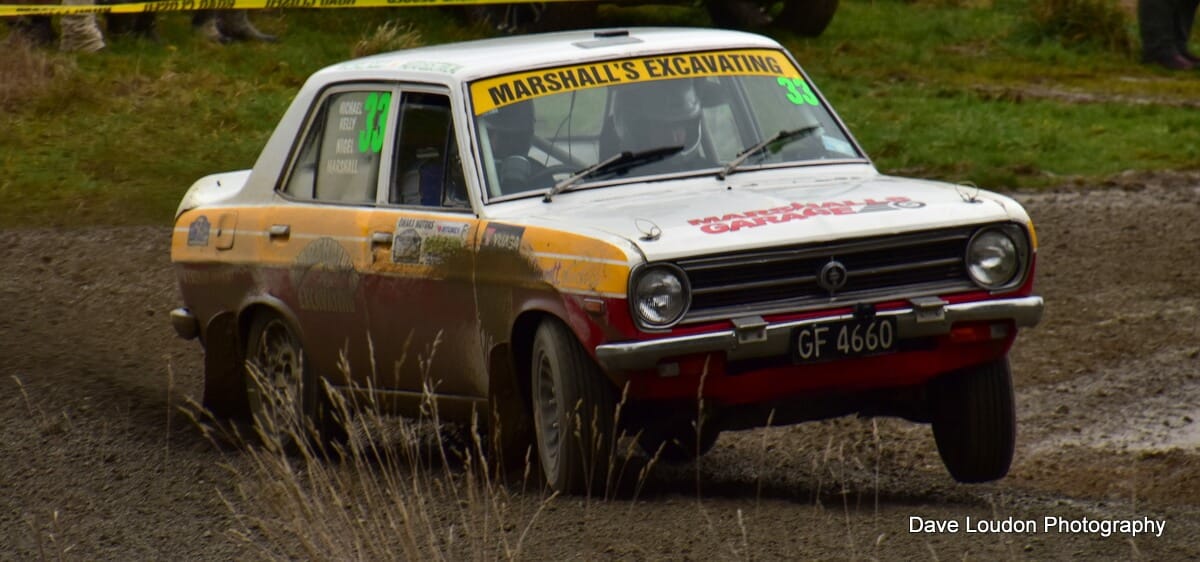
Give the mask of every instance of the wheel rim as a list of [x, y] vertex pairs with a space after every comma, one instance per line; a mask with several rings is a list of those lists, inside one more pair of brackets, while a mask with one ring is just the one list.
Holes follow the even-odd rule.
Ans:
[[561, 418], [560, 403], [556, 391], [553, 373], [553, 367], [549, 357], [544, 350], [540, 350], [538, 355], [537, 372], [538, 390], [536, 415], [535, 419], [537, 434], [539, 438], [541, 457], [547, 476], [557, 474], [559, 459], [559, 450], [561, 435], [560, 422]]
[[258, 371], [258, 381], [252, 373], [247, 373], [246, 380], [247, 394], [255, 424], [269, 443], [282, 446], [291, 443], [293, 430], [298, 430], [301, 417], [301, 378], [303, 371], [303, 360], [299, 347], [286, 326], [280, 320], [271, 320], [259, 334], [250, 361]]

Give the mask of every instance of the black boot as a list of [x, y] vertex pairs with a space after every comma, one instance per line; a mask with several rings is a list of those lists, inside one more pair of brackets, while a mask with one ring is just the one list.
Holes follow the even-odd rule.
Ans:
[[193, 31], [205, 39], [214, 43], [223, 44], [231, 42], [231, 38], [222, 33], [218, 25], [218, 12], [214, 10], [199, 10], [193, 15], [192, 22]]
[[221, 33], [235, 40], [251, 40], [263, 42], [278, 42], [278, 37], [260, 32], [249, 20], [246, 10], [220, 10], [218, 18], [218, 27]]

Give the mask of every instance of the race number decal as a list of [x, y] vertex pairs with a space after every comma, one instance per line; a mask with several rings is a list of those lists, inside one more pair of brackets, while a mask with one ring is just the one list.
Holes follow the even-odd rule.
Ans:
[[377, 93], [372, 91], [363, 103], [366, 116], [363, 130], [359, 132], [358, 141], [358, 148], [360, 152], [379, 153], [382, 148], [385, 128], [387, 123], [387, 116], [391, 98], [390, 92]]

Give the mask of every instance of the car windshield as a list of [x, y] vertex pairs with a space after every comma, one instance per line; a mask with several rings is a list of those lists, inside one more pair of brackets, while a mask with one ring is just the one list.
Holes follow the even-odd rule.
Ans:
[[[812, 87], [782, 52], [764, 49], [710, 52], [626, 59], [547, 69], [486, 79], [471, 83], [472, 106], [488, 199], [545, 193], [565, 178], [626, 152], [635, 153], [682, 146], [666, 158], [649, 159], [579, 180], [571, 189], [664, 176], [711, 174], [725, 176], [732, 161], [738, 173], [759, 168], [863, 159]], [[746, 152], [774, 136], [780, 137], [752, 153]]]

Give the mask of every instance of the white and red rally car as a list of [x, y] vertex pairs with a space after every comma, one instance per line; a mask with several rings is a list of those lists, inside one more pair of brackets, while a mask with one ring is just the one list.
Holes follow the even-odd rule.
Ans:
[[953, 477], [969, 483], [1001, 478], [1009, 469], [1016, 433], [1008, 354], [1019, 329], [1039, 322], [1043, 299], [1032, 294], [1036, 239], [1030, 218], [1015, 200], [983, 190], [881, 175], [791, 55], [772, 39], [736, 32], [690, 29], [632, 29], [571, 32], [442, 45], [353, 60], [318, 71], [303, 85], [252, 170], [204, 177], [190, 189], [179, 208], [172, 248], [185, 307], [172, 314], [181, 336], [199, 336], [206, 350], [205, 404], [221, 415], [247, 415], [261, 424], [291, 406], [265, 397], [246, 377], [246, 361], [299, 399], [296, 408], [327, 438], [338, 434], [322, 379], [344, 394], [372, 391], [391, 412], [416, 415], [430, 394], [443, 418], [491, 421], [498, 452], [522, 451], [532, 437], [545, 478], [557, 490], [582, 490], [601, 479], [618, 433], [637, 434], [648, 453], [683, 461], [709, 450], [720, 431], [856, 414], [897, 416], [932, 424], [939, 451]]

